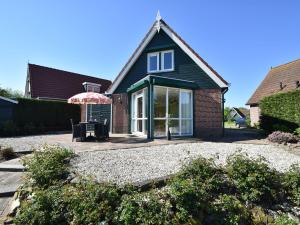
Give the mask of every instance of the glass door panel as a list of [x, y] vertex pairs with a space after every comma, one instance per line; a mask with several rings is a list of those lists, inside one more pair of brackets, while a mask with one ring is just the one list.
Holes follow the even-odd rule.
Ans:
[[168, 117], [171, 118], [179, 118], [179, 89], [177, 89], [169, 88], [168, 91]]

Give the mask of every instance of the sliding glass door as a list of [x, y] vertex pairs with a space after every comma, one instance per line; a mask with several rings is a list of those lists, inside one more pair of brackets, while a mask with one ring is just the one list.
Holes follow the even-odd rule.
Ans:
[[166, 136], [169, 128], [172, 135], [175, 136], [192, 135], [193, 131], [192, 120], [193, 120], [192, 115], [193, 110], [192, 107], [192, 91], [183, 89], [155, 86], [154, 89], [154, 136], [159, 137]]

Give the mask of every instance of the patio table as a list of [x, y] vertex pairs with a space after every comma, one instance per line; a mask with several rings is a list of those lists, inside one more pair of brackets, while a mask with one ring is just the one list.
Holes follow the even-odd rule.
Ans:
[[[96, 121], [87, 121], [83, 122], [80, 122], [80, 124], [82, 124], [86, 125], [86, 129], [87, 133], [89, 130], [90, 134], [87, 138], [91, 138], [93, 137], [94, 139], [95, 135], [93, 136], [91, 135], [91, 131], [94, 131], [95, 129], [95, 125], [97, 124], [101, 124], [100, 122]], [[90, 130], [89, 126], [93, 126], [92, 130], [91, 128]]]

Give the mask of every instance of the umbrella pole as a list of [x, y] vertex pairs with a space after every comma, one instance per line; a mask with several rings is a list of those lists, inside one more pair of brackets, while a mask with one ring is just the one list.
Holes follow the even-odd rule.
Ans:
[[88, 118], [88, 113], [87, 110], [88, 112], [88, 107], [86, 103], [86, 123], [88, 121], [87, 116]]

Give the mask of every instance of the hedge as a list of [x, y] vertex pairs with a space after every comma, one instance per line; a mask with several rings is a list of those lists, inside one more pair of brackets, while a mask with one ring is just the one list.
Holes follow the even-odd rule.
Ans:
[[50, 101], [30, 99], [22, 98], [17, 99], [18, 103], [13, 110], [13, 120], [5, 123], [1, 125], [0, 130], [0, 136], [10, 136], [19, 135], [34, 134], [52, 131], [65, 131], [71, 129], [70, 119], [72, 118], [75, 123], [80, 121], [80, 109], [79, 105], [67, 104], [69, 103], [58, 101]]
[[276, 130], [288, 131], [293, 132], [296, 128], [300, 126], [300, 90], [295, 90], [297, 91], [292, 91], [284, 93], [281, 93], [266, 97], [260, 102], [261, 113], [260, 124], [261, 128], [269, 132]]

